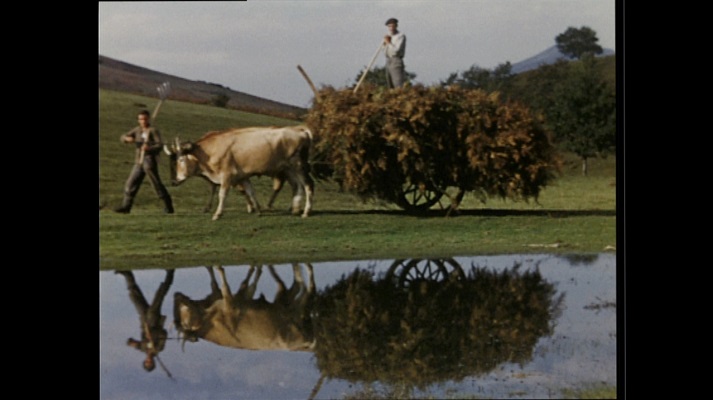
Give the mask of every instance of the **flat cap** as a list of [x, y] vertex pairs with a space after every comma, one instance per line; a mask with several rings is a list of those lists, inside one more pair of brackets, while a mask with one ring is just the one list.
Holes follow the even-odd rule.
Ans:
[[393, 23], [394, 24], [398, 24], [398, 20], [395, 18], [390, 18], [386, 21], [385, 25], [388, 25]]

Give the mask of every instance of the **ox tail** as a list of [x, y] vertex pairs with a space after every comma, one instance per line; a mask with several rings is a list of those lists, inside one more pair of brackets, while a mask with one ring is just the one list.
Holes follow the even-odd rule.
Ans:
[[308, 137], [310, 142], [313, 142], [314, 138], [314, 136], [312, 132], [308, 127], [304, 126], [302, 126], [302, 131], [306, 133]]
[[311, 139], [301, 147], [299, 151], [300, 162], [303, 174], [308, 183], [312, 188], [313, 182], [310, 176], [311, 169], [310, 158], [309, 160], [312, 144]]
[[309, 128], [305, 126], [301, 126], [301, 131], [307, 134], [307, 139], [302, 145], [299, 150], [299, 156], [301, 163], [305, 166], [309, 167], [309, 155], [311, 148], [313, 144], [313, 134]]

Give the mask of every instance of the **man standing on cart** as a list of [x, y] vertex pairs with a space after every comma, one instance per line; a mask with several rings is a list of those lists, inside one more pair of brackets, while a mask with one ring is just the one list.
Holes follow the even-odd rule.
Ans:
[[398, 20], [394, 18], [390, 18], [385, 22], [390, 32], [384, 38], [384, 45], [386, 57], [386, 79], [388, 88], [397, 88], [402, 87], [406, 82], [406, 74], [403, 59], [405, 54], [406, 38], [404, 34], [398, 30]]

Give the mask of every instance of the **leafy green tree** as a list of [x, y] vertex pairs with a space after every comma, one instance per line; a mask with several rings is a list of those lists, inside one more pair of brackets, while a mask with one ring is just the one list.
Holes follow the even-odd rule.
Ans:
[[214, 96], [211, 100], [211, 102], [214, 106], [224, 108], [226, 107], [230, 99], [231, 98], [227, 95], [223, 93]]
[[567, 75], [571, 62], [561, 59], [554, 63], [547, 65], [543, 65], [536, 69], [519, 75], [513, 79], [506, 94], [508, 98], [522, 102], [526, 104], [532, 109], [539, 112], [543, 112], [553, 105], [554, 99], [555, 88], [559, 86]]
[[440, 82], [441, 86], [445, 86], [458, 85], [467, 89], [482, 89], [489, 92], [496, 91], [500, 91], [508, 89], [513, 76], [512, 72], [512, 66], [509, 61], [499, 65], [491, 71], [475, 65], [471, 66], [468, 70], [461, 72], [459, 77], [458, 73], [453, 73], [444, 81]]
[[587, 159], [598, 155], [603, 157], [615, 149], [616, 133], [616, 95], [601, 78], [595, 69], [596, 60], [593, 55], [588, 55], [579, 63], [573, 64], [566, 80], [556, 87], [552, 104], [546, 111], [549, 123], [557, 140], [568, 150], [573, 152], [582, 158], [582, 167], [583, 175], [587, 175]]
[[492, 89], [501, 91], [509, 89], [513, 77], [512, 70], [512, 66], [509, 61], [498, 65], [491, 73], [491, 85], [493, 85]]
[[555, 41], [560, 52], [572, 58], [582, 59], [585, 54], [593, 54], [591, 55], [601, 54], [603, 51], [602, 47], [597, 43], [598, 39], [594, 30], [586, 26], [583, 26], [578, 29], [570, 26], [565, 32], [556, 36]]
[[[378, 87], [387, 87], [386, 76], [386, 67], [375, 67], [369, 70], [362, 84], [368, 83]], [[407, 84], [415, 79], [417, 75], [413, 73], [406, 71], [406, 78]], [[358, 83], [364, 73], [364, 69], [362, 69], [355, 78], [354, 83]]]

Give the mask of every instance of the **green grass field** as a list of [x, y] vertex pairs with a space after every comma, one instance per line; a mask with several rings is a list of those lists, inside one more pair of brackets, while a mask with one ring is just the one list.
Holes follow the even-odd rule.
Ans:
[[[614, 157], [590, 160], [588, 177], [581, 176], [580, 160], [567, 154], [563, 175], [552, 185], [543, 190], [537, 203], [524, 203], [490, 199], [484, 205], [469, 195], [464, 199], [460, 214], [446, 218], [437, 204], [429, 215], [416, 217], [406, 214], [395, 205], [376, 201], [364, 203], [352, 194], [340, 192], [335, 182], [317, 181], [312, 216], [305, 219], [287, 213], [291, 195], [288, 187], [278, 196], [274, 210], [265, 210], [261, 216], [247, 214], [244, 196], [232, 191], [228, 194], [223, 218], [211, 222], [211, 214], [202, 212], [210, 194], [209, 183], [199, 178], [192, 178], [177, 188], [170, 185], [167, 156], [161, 158], [159, 167], [162, 178], [173, 198], [176, 214], [163, 214], [163, 206], [148, 182], [144, 182], [130, 215], [118, 214], [111, 210], [121, 202], [124, 181], [131, 170], [134, 148], [120, 142], [118, 137], [136, 125], [136, 114], [143, 108], [153, 111], [158, 99], [100, 90], [99, 141], [99, 240], [100, 269], [139, 269], [221, 264], [274, 263], [429, 257], [463, 255], [528, 253], [585, 253], [609, 251], [616, 246], [616, 161]], [[163, 104], [154, 125], [159, 128], [165, 142], [177, 137], [194, 140], [209, 131], [243, 126], [290, 125], [301, 122], [169, 100]], [[251, 180], [264, 207], [271, 192], [271, 179], [263, 177]]]

